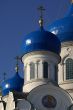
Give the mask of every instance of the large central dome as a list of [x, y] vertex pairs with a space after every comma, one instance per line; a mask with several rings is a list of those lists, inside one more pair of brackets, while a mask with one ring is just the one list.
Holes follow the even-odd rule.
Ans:
[[59, 39], [55, 36], [57, 35], [55, 35], [50, 32], [44, 30], [43, 27], [39, 29], [39, 30], [32, 32], [24, 37], [24, 40], [22, 48], [23, 48], [23, 53], [26, 54], [30, 52], [37, 51], [48, 51], [58, 54], [60, 53], [60, 45], [61, 47]]
[[73, 3], [72, 3], [69, 9], [69, 10], [64, 18], [61, 19], [56, 21], [50, 25], [49, 26], [48, 30], [58, 36], [61, 42], [73, 41]]

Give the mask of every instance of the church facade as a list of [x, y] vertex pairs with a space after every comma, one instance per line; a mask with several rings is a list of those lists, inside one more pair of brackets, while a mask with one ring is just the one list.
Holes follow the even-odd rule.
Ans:
[[[23, 63], [24, 67], [23, 69], [24, 71], [24, 76], [23, 80], [19, 75], [19, 72], [18, 63], [17, 61], [16, 68], [16, 73], [14, 77], [10, 79], [3, 81], [1, 85], [2, 87], [2, 95], [0, 98], [0, 110], [73, 110], [73, 0], [70, 7], [70, 8], [68, 12], [65, 17], [61, 19], [56, 21], [50, 25], [49, 26], [48, 31], [45, 30], [43, 24], [43, 20], [42, 13], [39, 21], [40, 27], [40, 29], [33, 32], [32, 32], [24, 37], [23, 52], [21, 59]], [[38, 8], [42, 11], [45, 9], [42, 7]], [[16, 58], [19, 60], [20, 58]]]
[[61, 61], [58, 67], [58, 83], [60, 86], [61, 87], [64, 89], [73, 97], [73, 83], [72, 85], [73, 81], [73, 68], [72, 70], [73, 66], [73, 0], [72, 1], [72, 2], [67, 13], [64, 18], [61, 19], [56, 21], [51, 25], [49, 27], [50, 32], [55, 33], [53, 34], [57, 35], [61, 42], [61, 51], [60, 55], [61, 57]]

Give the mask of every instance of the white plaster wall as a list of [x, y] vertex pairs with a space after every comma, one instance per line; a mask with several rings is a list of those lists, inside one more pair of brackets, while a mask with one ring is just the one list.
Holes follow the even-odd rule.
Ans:
[[0, 110], [4, 110], [4, 108], [3, 103], [0, 103]]
[[[73, 89], [73, 80], [72, 79], [70, 80], [66, 80], [66, 72], [65, 68], [66, 68], [64, 64], [66, 59], [68, 58], [72, 58], [73, 60], [73, 42], [68, 43], [70, 42], [65, 43], [67, 44], [62, 44], [61, 52], [60, 57], [61, 55], [61, 62], [58, 67], [58, 82], [61, 88], [65, 89], [66, 90]], [[71, 94], [73, 93], [69, 93]], [[73, 96], [73, 95], [72, 95], [72, 96]]]
[[23, 86], [23, 90], [25, 93], [29, 93], [30, 91], [38, 86], [45, 84], [47, 84], [48, 80], [41, 79], [37, 80], [39, 79], [35, 80], [33, 80], [29, 82]]
[[3, 97], [2, 96], [2, 100], [6, 102], [7, 102], [8, 95], [7, 95]]
[[15, 109], [15, 105], [13, 93], [11, 92], [9, 92], [9, 94], [7, 98], [6, 109], [7, 110], [14, 110]]

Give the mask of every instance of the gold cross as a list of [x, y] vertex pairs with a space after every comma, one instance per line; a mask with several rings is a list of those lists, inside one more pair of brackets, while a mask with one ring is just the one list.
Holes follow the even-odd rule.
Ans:
[[3, 75], [4, 77], [4, 82], [6, 79], [6, 75], [7, 75], [4, 71]]
[[22, 59], [18, 56], [15, 57], [16, 61], [16, 65], [15, 69], [18, 74], [19, 67], [18, 64], [19, 59], [20, 60]]
[[38, 9], [40, 12], [40, 17], [43, 18], [43, 11], [45, 11], [44, 7], [42, 6], [41, 5]]
[[46, 10], [42, 7], [44, 6], [40, 6], [38, 9], [40, 12], [40, 17], [39, 21], [40, 27], [43, 27], [43, 11], [44, 11]]

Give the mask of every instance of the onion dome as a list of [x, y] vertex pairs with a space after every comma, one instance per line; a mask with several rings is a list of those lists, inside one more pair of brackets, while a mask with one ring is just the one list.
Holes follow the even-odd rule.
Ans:
[[9, 80], [4, 80], [1, 85], [2, 89], [2, 96], [4, 96], [8, 94], [10, 92], [8, 91], [13, 91], [22, 92], [23, 82], [24, 84], [24, 79], [21, 78], [18, 73], [18, 65], [16, 65], [16, 69], [15, 67], [16, 71], [16, 73], [13, 78], [7, 79]]
[[69, 10], [65, 16], [65, 17], [52, 23], [53, 24], [49, 25], [48, 31], [49, 31], [55, 34], [56, 35], [57, 35], [61, 42], [73, 41], [73, 0], [72, 0], [72, 4], [70, 6]]
[[57, 54], [61, 53], [60, 52], [60, 42], [58, 38], [55, 36], [57, 35], [55, 35], [50, 32], [46, 31], [42, 28], [39, 29], [39, 30], [32, 32], [26, 36], [25, 36], [24, 40], [23, 49], [24, 54], [25, 54], [35, 51], [48, 51], [53, 52]]
[[49, 51], [54, 53], [59, 54], [60, 52], [61, 47], [59, 39], [55, 36], [57, 35], [52, 34], [52, 33], [45, 30], [44, 30], [43, 26], [43, 22], [42, 11], [44, 11], [44, 9], [42, 6], [38, 9], [41, 11], [40, 21], [39, 19], [40, 29], [36, 31], [34, 31], [30, 33], [24, 37], [24, 40], [22, 48], [23, 53], [25, 54], [35, 51]]
[[3, 81], [1, 85], [2, 87], [2, 95], [4, 96], [8, 94], [10, 92], [8, 91], [13, 91], [22, 92], [23, 82], [25, 81], [18, 75], [20, 74], [15, 74], [15, 76], [13, 78]]

